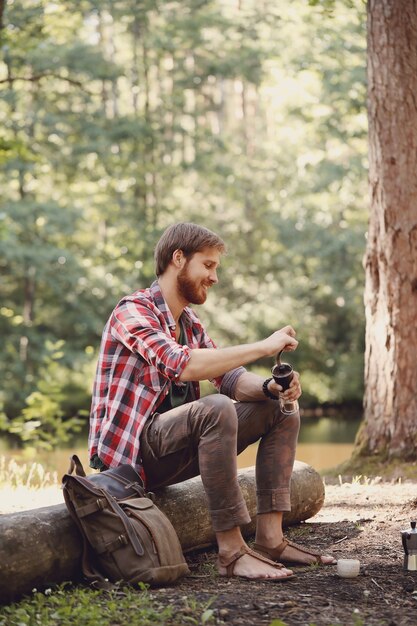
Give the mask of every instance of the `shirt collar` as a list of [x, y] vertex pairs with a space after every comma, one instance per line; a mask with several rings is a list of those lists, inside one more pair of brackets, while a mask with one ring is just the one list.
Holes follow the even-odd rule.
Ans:
[[[167, 323], [169, 327], [176, 328], [176, 324], [173, 317], [168, 305], [165, 300], [162, 293], [159, 285], [158, 280], [155, 280], [150, 287], [150, 291], [155, 302], [159, 310], [162, 312], [166, 319]], [[192, 320], [190, 314], [191, 310], [189, 307], [185, 307], [181, 316], [181, 319], [185, 325], [190, 326], [192, 325]]]

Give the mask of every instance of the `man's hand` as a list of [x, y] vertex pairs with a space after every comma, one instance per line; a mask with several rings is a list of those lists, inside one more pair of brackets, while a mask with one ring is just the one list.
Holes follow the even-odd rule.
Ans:
[[[298, 372], [294, 371], [293, 374], [293, 378], [288, 389], [282, 393], [283, 398], [288, 401], [295, 401], [300, 397], [302, 393], [300, 381], [300, 377]], [[279, 393], [282, 391], [282, 387], [272, 379], [268, 385], [268, 389], [270, 392], [278, 397]]]
[[293, 351], [298, 347], [298, 342], [295, 338], [296, 334], [295, 330], [289, 325], [287, 325], [274, 333], [262, 341], [262, 343], [265, 348], [265, 356], [270, 356], [281, 351]]
[[[264, 378], [255, 373], [246, 371], [238, 378], [234, 393], [236, 400], [244, 402], [259, 401], [265, 401], [266, 398], [263, 392], [262, 387], [264, 382]], [[285, 399], [289, 401], [293, 401], [299, 398], [302, 392], [301, 390], [300, 379], [298, 372], [294, 372], [294, 376], [289, 388], [282, 394]], [[268, 388], [271, 393], [278, 398], [281, 388], [273, 379], [268, 383]]]

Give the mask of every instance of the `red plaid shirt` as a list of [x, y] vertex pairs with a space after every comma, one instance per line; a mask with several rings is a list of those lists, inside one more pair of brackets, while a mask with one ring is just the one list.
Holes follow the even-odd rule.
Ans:
[[[90, 421], [89, 446], [90, 458], [97, 454], [102, 463], [111, 468], [127, 462], [141, 470], [139, 449], [141, 432], [147, 419], [157, 408], [169, 391], [171, 382], [179, 379], [190, 358], [190, 350], [194, 348], [216, 348], [194, 311], [188, 307], [184, 309], [182, 316], [187, 342], [186, 346], [179, 345], [175, 338], [176, 325], [156, 280], [150, 288], [138, 291], [122, 299], [114, 309], [103, 331], [99, 357], [94, 385]], [[244, 368], [237, 369], [212, 381], [216, 388], [232, 396], [231, 390]], [[195, 398], [200, 398], [199, 383], [194, 383]], [[223, 383], [227, 377], [228, 385]]]

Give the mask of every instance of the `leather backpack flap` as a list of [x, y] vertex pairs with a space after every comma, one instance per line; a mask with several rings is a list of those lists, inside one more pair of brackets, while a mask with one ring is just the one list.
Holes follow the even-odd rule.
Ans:
[[123, 464], [115, 468], [111, 468], [105, 471], [95, 474], [86, 475], [84, 468], [78, 456], [74, 453], [70, 458], [69, 470], [62, 480], [69, 476], [74, 476], [78, 478], [83, 478], [97, 487], [105, 489], [111, 495], [119, 500], [131, 497], [141, 497], [145, 496], [145, 489], [143, 481], [138, 472], [129, 464]]
[[142, 497], [146, 494], [143, 482], [138, 473], [129, 465], [123, 465], [119, 467], [97, 474], [93, 474], [85, 478], [96, 487], [104, 489], [111, 495], [118, 500], [122, 500], [133, 497]]

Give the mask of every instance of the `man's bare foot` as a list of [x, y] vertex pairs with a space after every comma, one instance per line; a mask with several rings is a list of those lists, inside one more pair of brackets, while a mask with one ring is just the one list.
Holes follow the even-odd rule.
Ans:
[[[250, 579], [283, 579], [293, 576], [293, 571], [283, 567], [279, 567], [268, 560], [264, 558], [258, 558], [258, 555], [250, 550], [244, 545], [239, 553], [234, 555], [226, 554], [219, 554], [218, 567], [219, 574], [223, 576], [231, 575], [238, 576]], [[230, 573], [230, 567], [233, 563], [232, 571]]]
[[254, 550], [275, 562], [286, 563], [294, 565], [304, 565], [317, 564], [328, 565], [335, 564], [336, 560], [332, 556], [324, 555], [284, 539], [279, 545], [273, 547], [267, 546], [257, 543], [254, 544]]
[[303, 548], [303, 552], [298, 545], [289, 543], [285, 548], [281, 554], [280, 559], [281, 562], [299, 563], [303, 565], [307, 565], [319, 562], [324, 565], [336, 564], [336, 560], [331, 556], [315, 553]]

